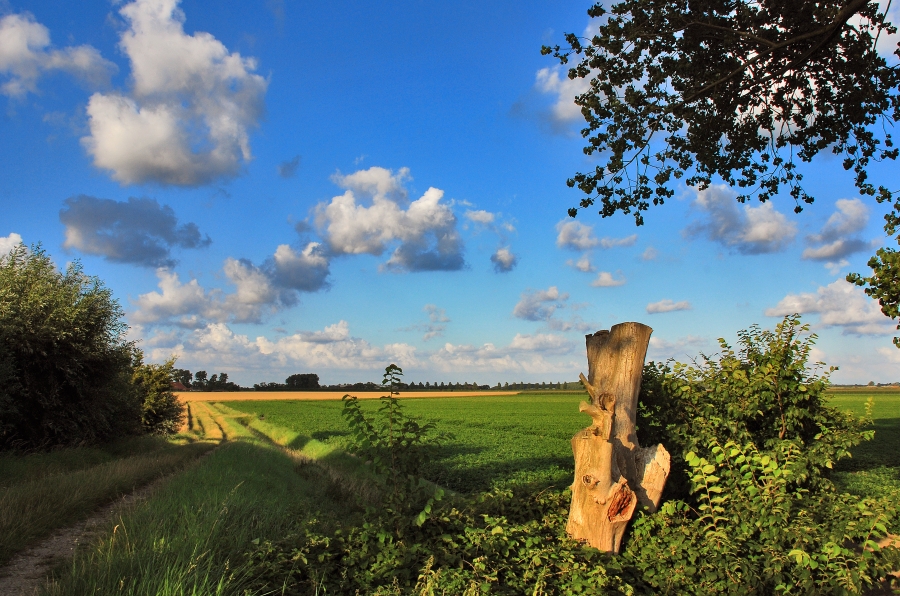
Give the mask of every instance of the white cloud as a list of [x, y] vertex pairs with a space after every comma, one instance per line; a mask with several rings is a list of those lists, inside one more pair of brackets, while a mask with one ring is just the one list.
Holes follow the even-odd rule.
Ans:
[[75, 77], [89, 86], [94, 88], [108, 85], [110, 77], [117, 69], [114, 64], [104, 59], [95, 48], [87, 45], [66, 47], [60, 50], [50, 49], [50, 33], [45, 26], [35, 21], [30, 14], [9, 14], [0, 20], [0, 75], [7, 79], [0, 87], [0, 92], [10, 97], [23, 98], [28, 93], [36, 93], [38, 79], [48, 72], [63, 71]]
[[642, 260], [651, 261], [657, 259], [659, 254], [657, 250], [653, 246], [648, 246], [642, 254], [641, 256]]
[[499, 247], [491, 257], [490, 259], [494, 266], [495, 271], [499, 273], [511, 272], [516, 266], [518, 262], [518, 257], [507, 247]]
[[530, 292], [522, 292], [520, 300], [513, 309], [513, 315], [518, 318], [533, 321], [546, 321], [551, 319], [557, 309], [562, 307], [564, 302], [568, 299], [568, 294], [560, 293], [556, 286], [552, 286], [545, 290], [538, 290]]
[[338, 173], [332, 176], [332, 181], [338, 186], [356, 193], [382, 199], [388, 198], [405, 200], [408, 196], [404, 184], [411, 179], [409, 168], [405, 167], [400, 168], [396, 173], [383, 167], [374, 166], [364, 170], [360, 170], [351, 174], [345, 175]]
[[863, 232], [868, 222], [868, 207], [859, 199], [841, 199], [836, 202], [836, 211], [831, 216], [818, 234], [808, 236], [807, 241], [810, 245], [820, 245], [807, 247], [802, 254], [802, 258], [806, 259], [827, 261], [831, 264], [841, 261], [845, 256], [871, 248], [871, 244], [853, 236]]
[[654, 303], [649, 303], [646, 307], [646, 312], [649, 314], [653, 314], [687, 310], [692, 310], [692, 305], [687, 301], [683, 301], [675, 302], [669, 299], [664, 299]]
[[5, 256], [14, 248], [19, 244], [23, 242], [21, 235], [14, 232], [5, 237], [0, 237], [0, 257]]
[[591, 273], [596, 271], [596, 269], [591, 262], [589, 257], [586, 255], [584, 255], [576, 261], [572, 260], [567, 260], [566, 264], [579, 271], [586, 273]]
[[571, 352], [574, 346], [573, 342], [560, 335], [552, 334], [518, 334], [510, 341], [509, 348], [510, 352], [537, 352], [546, 353], [563, 354]]
[[705, 190], [696, 191], [697, 198], [692, 202], [695, 208], [704, 213], [705, 221], [696, 222], [688, 226], [682, 233], [686, 236], [705, 235], [708, 239], [743, 254], [760, 254], [780, 251], [793, 241], [796, 234], [796, 225], [779, 212], [774, 209], [771, 203], [765, 203], [757, 207], [737, 203], [735, 193], [724, 185], [712, 185]]
[[629, 246], [633, 245], [638, 239], [638, 235], [634, 234], [623, 238], [597, 238], [594, 233], [593, 227], [569, 218], [558, 222], [556, 226], [557, 234], [556, 244], [560, 248], [583, 251], [598, 247], [605, 249]]
[[[333, 254], [370, 254], [378, 256], [384, 253], [392, 243], [397, 245], [384, 267], [405, 271], [458, 270], [464, 266], [463, 247], [457, 227], [457, 219], [449, 207], [441, 202], [443, 191], [432, 187], [404, 210], [392, 196], [399, 194], [402, 189], [399, 185], [409, 172], [404, 168], [396, 175], [382, 168], [371, 168], [350, 175], [337, 177], [335, 181], [348, 189], [344, 194], [333, 198], [329, 203], [319, 203], [315, 209], [315, 221]], [[359, 205], [354, 191], [371, 194], [371, 206]]]
[[588, 256], [584, 254], [578, 261], [570, 260], [565, 261], [567, 265], [581, 272], [590, 273], [596, 270], [592, 264]]
[[235, 290], [229, 294], [219, 289], [204, 290], [195, 278], [182, 284], [176, 272], [160, 267], [157, 272], [159, 290], [140, 295], [134, 302], [136, 310], [131, 317], [132, 322], [140, 324], [174, 325], [191, 328], [201, 327], [209, 322], [259, 323], [268, 316], [296, 304], [299, 291], [314, 292], [327, 287], [326, 278], [329, 272], [329, 261], [322, 255], [317, 243], [310, 243], [299, 254], [287, 245], [280, 245], [273, 256], [261, 268], [244, 259], [227, 258], [223, 265], [223, 272]]
[[195, 186], [238, 173], [241, 163], [251, 159], [248, 129], [255, 127], [262, 114], [267, 81], [255, 73], [256, 61], [231, 51], [209, 33], [200, 32], [188, 36], [183, 29], [184, 14], [177, 6], [179, 0], [136, 0], [119, 9], [128, 24], [120, 40], [120, 47], [131, 61], [133, 85], [130, 95], [94, 93], [88, 104], [90, 135], [81, 140], [98, 168], [111, 171], [113, 178], [124, 184], [152, 182], [175, 185]]
[[623, 285], [627, 282], [623, 276], [616, 280], [610, 272], [600, 271], [596, 279], [591, 284], [592, 287], [614, 287]]
[[563, 70], [560, 66], [541, 68], [536, 74], [535, 88], [542, 93], [556, 97], [550, 112], [551, 120], [560, 123], [569, 123], [583, 119], [580, 106], [574, 103], [575, 98], [590, 89], [590, 78], [580, 78], [570, 79], [566, 76], [559, 76]]
[[465, 217], [473, 222], [487, 225], [494, 222], [496, 215], [485, 210], [467, 210], [465, 213]]
[[819, 325], [827, 327], [841, 327], [844, 334], [867, 335], [886, 335], [894, 333], [894, 325], [889, 318], [882, 313], [877, 302], [865, 295], [862, 289], [842, 279], [838, 279], [827, 286], [819, 287], [815, 293], [787, 294], [776, 306], [765, 311], [766, 316], [779, 317], [796, 313], [803, 314], [819, 314]]
[[257, 337], [256, 345], [260, 353], [281, 364], [301, 364], [310, 368], [318, 367], [338, 369], [372, 369], [382, 367], [389, 361], [404, 367], [417, 365], [416, 348], [402, 343], [389, 344], [379, 347], [374, 346], [362, 339], [352, 337], [349, 332], [349, 324], [342, 320], [337, 323], [327, 327], [321, 332], [301, 332], [273, 341], [263, 337]]
[[[456, 372], [463, 371], [508, 373], [512, 372], [535, 373], [550, 373], [560, 371], [560, 365], [547, 360], [546, 356], [566, 354], [572, 351], [574, 344], [560, 336], [552, 334], [543, 334], [529, 335], [517, 334], [506, 348], [497, 348], [493, 343], [486, 343], [481, 346], [445, 344], [442, 348], [430, 356], [429, 360], [440, 370], [446, 372]], [[574, 364], [570, 363], [564, 368], [573, 368]]]

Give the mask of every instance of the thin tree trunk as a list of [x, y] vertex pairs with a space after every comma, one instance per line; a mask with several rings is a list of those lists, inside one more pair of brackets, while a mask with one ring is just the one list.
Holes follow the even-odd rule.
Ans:
[[591, 397], [591, 403], [582, 403], [579, 410], [591, 416], [593, 423], [571, 439], [575, 463], [575, 479], [571, 489], [573, 493], [567, 531], [573, 538], [586, 541], [597, 549], [617, 553], [626, 527], [638, 504], [653, 512], [657, 509], [670, 468], [669, 454], [661, 444], [641, 449], [635, 431], [637, 403], [641, 382], [641, 375], [652, 329], [644, 324], [629, 322], [586, 336], [589, 376], [580, 376]]

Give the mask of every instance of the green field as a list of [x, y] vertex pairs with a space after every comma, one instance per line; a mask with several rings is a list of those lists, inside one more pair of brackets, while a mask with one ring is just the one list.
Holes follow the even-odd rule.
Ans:
[[[453, 435], [438, 451], [425, 471], [429, 479], [454, 490], [465, 492], [482, 491], [508, 482], [531, 481], [562, 483], [570, 482], [574, 464], [569, 441], [576, 431], [588, 425], [588, 417], [578, 412], [578, 404], [586, 393], [527, 393], [512, 396], [403, 399], [403, 406], [410, 415], [436, 423], [438, 431]], [[833, 390], [830, 401], [834, 407], [863, 415], [867, 398], [874, 397], [875, 438], [872, 442], [858, 446], [852, 458], [840, 462], [834, 476], [840, 487], [858, 494], [880, 494], [900, 485], [900, 390]], [[342, 402], [333, 401], [233, 401], [227, 406], [258, 418], [262, 415], [268, 423], [291, 429], [300, 435], [292, 447], [301, 447], [305, 436], [336, 447], [347, 445], [347, 425], [341, 417]], [[374, 411], [378, 404], [369, 401], [362, 406]]]

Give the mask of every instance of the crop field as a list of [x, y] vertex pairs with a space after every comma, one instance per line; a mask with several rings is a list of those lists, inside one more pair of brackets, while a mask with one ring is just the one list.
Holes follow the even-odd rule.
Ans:
[[[263, 391], [241, 392], [215, 391], [211, 392], [203, 391], [188, 391], [174, 393], [183, 402], [205, 401], [203, 402], [293, 400], [316, 401], [340, 401], [346, 392], [338, 391]], [[462, 397], [493, 395], [517, 395], [519, 391], [489, 390], [477, 391], [404, 391], [397, 396], [402, 399], [415, 398]], [[377, 399], [384, 395], [383, 390], [373, 392], [351, 392], [360, 399]]]
[[[574, 464], [569, 440], [580, 429], [589, 424], [589, 418], [578, 412], [578, 404], [587, 394], [552, 392], [515, 395], [418, 399], [402, 402], [406, 411], [424, 422], [435, 422], [437, 431], [451, 435], [435, 453], [426, 470], [427, 477], [448, 488], [463, 492], [483, 491], [503, 483], [530, 481], [558, 484], [570, 483]], [[874, 397], [875, 440], [856, 448], [853, 458], [839, 462], [835, 477], [841, 487], [858, 494], [881, 493], [900, 485], [900, 390], [838, 390], [832, 394], [832, 406], [863, 416], [867, 399]], [[304, 436], [338, 448], [347, 444], [347, 425], [341, 417], [342, 403], [333, 401], [229, 401], [229, 407], [298, 433], [297, 446], [302, 446]], [[369, 401], [363, 407], [374, 411], [378, 404]]]

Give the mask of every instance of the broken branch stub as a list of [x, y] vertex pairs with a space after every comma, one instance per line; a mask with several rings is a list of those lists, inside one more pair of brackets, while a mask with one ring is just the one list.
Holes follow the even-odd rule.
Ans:
[[635, 431], [637, 403], [641, 382], [641, 375], [652, 329], [640, 323], [628, 322], [586, 336], [589, 377], [580, 377], [591, 398], [591, 403], [582, 403], [579, 410], [591, 416], [592, 424], [575, 435], [571, 441], [575, 462], [575, 476], [567, 531], [573, 538], [586, 541], [595, 548], [614, 553], [618, 552], [625, 529], [638, 504], [653, 512], [657, 509], [670, 468], [670, 456], [662, 445], [641, 449]]

